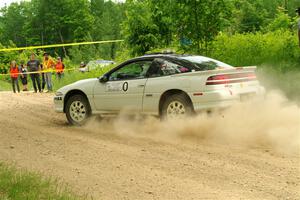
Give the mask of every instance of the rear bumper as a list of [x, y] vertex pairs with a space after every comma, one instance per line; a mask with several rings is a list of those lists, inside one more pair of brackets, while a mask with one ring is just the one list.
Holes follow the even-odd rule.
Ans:
[[229, 90], [231, 89], [217, 90], [208, 92], [204, 92], [200, 95], [195, 96], [194, 93], [190, 95], [193, 103], [194, 109], [197, 112], [205, 110], [215, 110], [227, 108], [239, 102], [241, 102], [252, 98], [259, 99], [264, 99], [265, 95], [265, 89], [260, 86], [258, 87], [247, 90], [241, 91]]
[[63, 97], [61, 96], [55, 96], [54, 99], [54, 103], [55, 111], [61, 113], [65, 112], [64, 111], [64, 104]]

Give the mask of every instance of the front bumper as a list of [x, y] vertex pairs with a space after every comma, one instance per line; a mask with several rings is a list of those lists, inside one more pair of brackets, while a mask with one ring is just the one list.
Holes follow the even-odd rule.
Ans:
[[54, 104], [55, 110], [56, 112], [60, 112], [60, 113], [64, 112], [64, 100], [63, 96], [55, 96], [54, 99]]

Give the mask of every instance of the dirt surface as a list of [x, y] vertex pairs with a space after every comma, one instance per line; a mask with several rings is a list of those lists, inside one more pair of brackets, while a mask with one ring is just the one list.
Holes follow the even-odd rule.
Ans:
[[[266, 120], [253, 131], [261, 137], [250, 137], [252, 133], [244, 123], [230, 124], [231, 129], [225, 129], [227, 124], [234, 121], [221, 121], [224, 116], [213, 121], [199, 117], [196, 121], [187, 121], [184, 130], [175, 123], [164, 124], [155, 119], [143, 121], [130, 118], [126, 120], [118, 119], [99, 121], [95, 119], [85, 127], [78, 128], [68, 126], [64, 114], [58, 114], [54, 112], [51, 94], [35, 94], [31, 93], [15, 94], [4, 92], [0, 94], [0, 160], [31, 170], [41, 172], [46, 175], [60, 178], [81, 194], [86, 194], [94, 199], [233, 199], [300, 199], [300, 154], [298, 150], [299, 128], [299, 108], [293, 107], [284, 110], [280, 113], [263, 116], [270, 117], [270, 121]], [[249, 127], [254, 125], [250, 123], [258, 123], [257, 118], [239, 118], [235, 121], [250, 121]], [[243, 135], [243, 129], [246, 136], [231, 142], [235, 135]], [[267, 130], [268, 137], [262, 138], [262, 129]], [[194, 126], [200, 122], [212, 125], [210, 126]], [[284, 114], [294, 119], [284, 122]], [[281, 126], [268, 127], [271, 121]], [[285, 136], [276, 137], [280, 133], [285, 133]], [[222, 124], [216, 129], [214, 123]], [[223, 137], [212, 137], [220, 133]], [[292, 140], [284, 140], [286, 136]], [[286, 146], [291, 148], [286, 151]]]

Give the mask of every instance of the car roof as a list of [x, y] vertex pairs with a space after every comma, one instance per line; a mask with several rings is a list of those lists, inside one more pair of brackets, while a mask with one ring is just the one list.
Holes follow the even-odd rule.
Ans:
[[182, 63], [191, 63], [193, 62], [191, 58], [193, 58], [196, 60], [204, 62], [208, 61], [212, 61], [218, 63], [223, 63], [221, 64], [227, 67], [232, 67], [231, 65], [227, 64], [215, 59], [199, 55], [185, 54], [164, 53], [155, 53], [153, 54], [147, 54], [143, 56], [133, 59], [134, 60], [141, 60], [149, 58], [154, 58], [152, 59], [159, 58], [166, 58]]
[[[180, 64], [182, 64], [187, 63], [192, 64], [192, 60], [191, 62], [188, 58], [195, 57], [195, 58], [199, 58], [205, 60], [210, 60], [218, 62], [221, 62], [208, 57], [198, 55], [184, 54], [165, 53], [154, 53], [152, 54], [148, 54], [138, 57], [127, 60], [119, 65], [108, 72], [106, 74], [112, 73], [113, 72], [126, 64], [138, 61], [145, 61], [150, 59], [151, 60], [157, 58], [164, 58], [169, 59]], [[222, 63], [229, 66], [230, 68], [231, 66], [225, 63]], [[187, 59], [184, 59], [185, 58]]]
[[179, 61], [183, 61], [183, 60], [179, 58], [185, 57], [192, 56], [194, 55], [190, 55], [182, 54], [184, 55], [176, 54], [170, 54], [156, 53], [158, 54], [154, 53], [156, 54], [148, 54], [138, 57], [131, 59], [126, 61], [126, 63], [134, 61], [136, 61], [148, 59], [163, 58], [175, 60]]
[[172, 58], [178, 58], [187, 56], [191, 56], [193, 55], [178, 54], [171, 54], [157, 53], [157, 54], [155, 53], [153, 54], [147, 54], [143, 56], [139, 57], [140, 58], [156, 58], [160, 57], [161, 59], [161, 57]]
[[184, 59], [184, 58], [197, 57], [205, 60], [210, 59], [210, 60], [214, 60], [214, 59], [207, 57], [199, 55], [185, 54], [166, 53], [154, 53], [152, 54], [148, 54], [132, 59], [133, 60], [145, 59], [150, 58], [167, 58], [176, 60], [181, 61], [189, 62], [189, 61]]

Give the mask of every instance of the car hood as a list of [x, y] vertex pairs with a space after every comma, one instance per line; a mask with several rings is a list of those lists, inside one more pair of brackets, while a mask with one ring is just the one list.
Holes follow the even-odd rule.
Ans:
[[96, 78], [88, 78], [90, 79], [85, 79], [77, 81], [69, 85], [80, 85], [84, 84], [93, 83], [96, 81], [98, 81], [98, 79]]
[[98, 82], [98, 79], [96, 78], [89, 78], [91, 79], [86, 79], [74, 82], [74, 83], [67, 85], [61, 88], [56, 92], [59, 92], [65, 94], [69, 91], [72, 90], [80, 90], [86, 94], [87, 95], [93, 94], [92, 93], [93, 89], [96, 82]]

